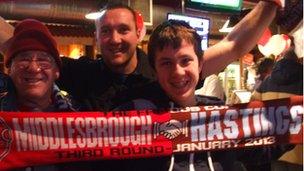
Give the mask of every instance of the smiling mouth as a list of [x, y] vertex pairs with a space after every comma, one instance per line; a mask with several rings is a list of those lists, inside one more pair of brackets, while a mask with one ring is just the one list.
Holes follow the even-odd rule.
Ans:
[[113, 54], [117, 54], [124, 53], [126, 48], [122, 46], [115, 46], [117, 47], [113, 47], [109, 48], [109, 51]]
[[171, 82], [172, 87], [176, 88], [177, 89], [182, 89], [187, 88], [190, 83], [190, 81], [180, 81], [178, 82]]
[[43, 80], [40, 78], [24, 78], [24, 82], [30, 85], [34, 85], [40, 82], [41, 81]]

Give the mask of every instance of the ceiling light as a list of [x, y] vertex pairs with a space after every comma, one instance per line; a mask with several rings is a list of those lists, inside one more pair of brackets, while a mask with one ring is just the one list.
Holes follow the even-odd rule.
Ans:
[[85, 17], [86, 19], [95, 20], [101, 17], [105, 12], [104, 9], [103, 11], [93, 12], [91, 12], [85, 15]]
[[230, 19], [229, 19], [227, 20], [226, 21], [221, 29], [219, 29], [219, 32], [228, 33], [232, 31], [234, 27], [233, 25], [232, 27], [230, 26], [229, 25], [230, 22], [231, 24]]
[[226, 20], [226, 21], [221, 29], [219, 29], [219, 33], [220, 32], [228, 33], [231, 32], [236, 24], [245, 16], [252, 10], [250, 9], [242, 9], [240, 13], [238, 14], [236, 14], [229, 16], [228, 20]]

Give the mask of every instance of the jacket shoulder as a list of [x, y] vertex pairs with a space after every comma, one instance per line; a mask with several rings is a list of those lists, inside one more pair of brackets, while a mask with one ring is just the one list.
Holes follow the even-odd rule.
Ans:
[[1, 73], [0, 74], [0, 93], [6, 92], [10, 89], [12, 88], [13, 84], [11, 79], [7, 74]]
[[216, 97], [212, 96], [196, 95], [197, 105], [223, 105], [225, 104], [224, 101]]
[[0, 110], [3, 111], [15, 111], [16, 109], [16, 94], [14, 85], [10, 77], [7, 75], [3, 73], [0, 73]]

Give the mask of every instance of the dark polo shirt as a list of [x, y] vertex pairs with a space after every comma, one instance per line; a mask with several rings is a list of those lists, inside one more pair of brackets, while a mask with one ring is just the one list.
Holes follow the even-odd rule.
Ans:
[[63, 57], [63, 67], [61, 71], [61, 75], [57, 83], [60, 88], [68, 92], [80, 107], [80, 111], [108, 111], [130, 100], [129, 92], [142, 86], [154, 80], [154, 73], [149, 64], [147, 55], [139, 49], [137, 49], [137, 55], [138, 63], [134, 72], [126, 75], [114, 73], [107, 67], [102, 58], [95, 60], [85, 57], [76, 60], [69, 58]]

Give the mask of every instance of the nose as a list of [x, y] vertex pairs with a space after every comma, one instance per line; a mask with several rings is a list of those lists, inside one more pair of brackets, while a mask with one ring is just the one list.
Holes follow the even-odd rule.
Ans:
[[111, 37], [111, 43], [115, 44], [120, 43], [121, 43], [121, 36], [117, 31], [113, 31]]
[[175, 67], [172, 67], [172, 72], [174, 77], [175, 75], [175, 77], [178, 76], [183, 76], [185, 73], [184, 68], [178, 64], [176, 64]]
[[27, 71], [32, 72], [40, 72], [41, 71], [41, 67], [39, 66], [36, 60], [31, 60], [29, 63], [29, 65], [27, 69]]

